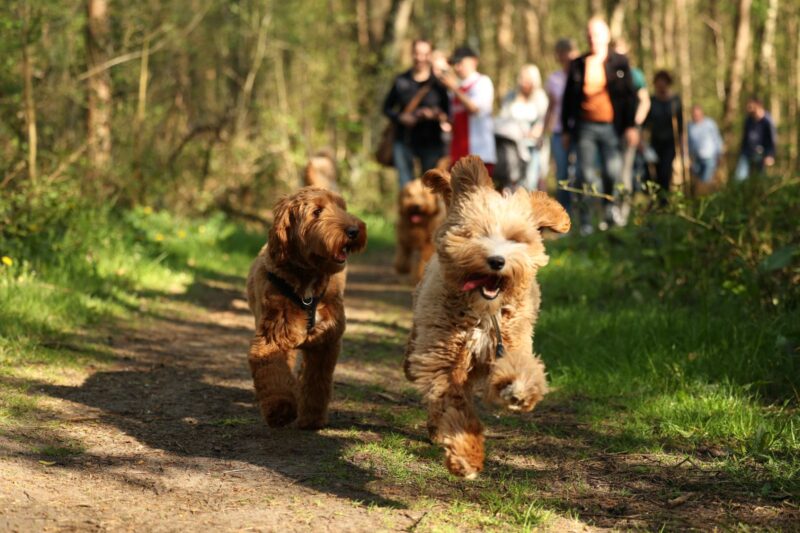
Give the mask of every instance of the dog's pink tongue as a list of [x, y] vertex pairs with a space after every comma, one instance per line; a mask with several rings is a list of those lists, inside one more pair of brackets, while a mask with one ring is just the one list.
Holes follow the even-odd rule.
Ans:
[[418, 214], [413, 214], [415, 215], [411, 215], [410, 219], [412, 223], [418, 223], [422, 221], [422, 216]]
[[467, 292], [488, 284], [490, 280], [490, 276], [483, 276], [476, 278], [468, 279], [463, 285], [461, 290], [464, 292]]

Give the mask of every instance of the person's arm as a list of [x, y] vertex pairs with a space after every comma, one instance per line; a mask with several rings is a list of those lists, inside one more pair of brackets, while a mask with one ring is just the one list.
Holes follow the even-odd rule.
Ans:
[[576, 101], [575, 94], [576, 89], [573, 77], [573, 69], [579, 68], [578, 63], [579, 59], [576, 59], [571, 62], [567, 72], [567, 78], [562, 99], [561, 119], [562, 125], [562, 143], [566, 150], [570, 146], [571, 140], [571, 136], [574, 135], [576, 127], [577, 108], [580, 103]]
[[397, 84], [395, 80], [392, 85], [392, 86], [384, 101], [383, 108], [383, 112], [385, 116], [395, 123], [398, 123], [398, 117], [400, 113], [399, 108], [399, 96], [397, 90]]
[[459, 91], [456, 92], [457, 97], [460, 99], [470, 114], [478, 114], [491, 115], [493, 109], [494, 99], [494, 86], [490, 79], [483, 74], [480, 79], [475, 84], [472, 99], [468, 97], [466, 93]]
[[651, 99], [646, 87], [642, 87], [637, 92], [637, 106], [634, 118], [635, 124], [640, 127], [642, 127], [647, 119], [651, 105]]
[[764, 138], [765, 159], [764, 162], [766, 166], [771, 166], [774, 164], [776, 155], [776, 147], [775, 130], [770, 120], [766, 120], [767, 132]]

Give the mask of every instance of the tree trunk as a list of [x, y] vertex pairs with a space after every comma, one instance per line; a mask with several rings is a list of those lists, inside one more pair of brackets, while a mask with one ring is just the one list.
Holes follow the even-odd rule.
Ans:
[[711, 5], [711, 15], [704, 17], [704, 22], [711, 32], [713, 37], [716, 61], [715, 68], [715, 86], [718, 99], [724, 103], [726, 96], [725, 78], [726, 64], [726, 50], [722, 27], [717, 21], [718, 19], [717, 15], [718, 11], [716, 1]]
[[107, 69], [97, 69], [108, 60], [110, 48], [110, 30], [107, 0], [87, 0], [87, 71], [99, 70], [87, 78], [87, 137], [89, 162], [95, 175], [104, 173], [110, 165], [112, 140], [111, 131], [112, 96], [110, 73]]
[[498, 93], [502, 94], [510, 88], [511, 81], [510, 81], [512, 65], [515, 50], [514, 45], [514, 33], [513, 29], [514, 7], [511, 2], [505, 2], [500, 13], [497, 28], [497, 65], [496, 63]]
[[35, 183], [37, 179], [37, 146], [38, 142], [36, 122], [36, 113], [35, 100], [33, 92], [33, 65], [32, 48], [29, 43], [30, 13], [29, 8], [26, 3], [23, 26], [22, 67], [22, 72], [24, 84], [24, 113], [26, 125], [28, 148], [27, 161], [28, 177], [30, 181]]
[[744, 69], [750, 45], [750, 16], [752, 0], [739, 0], [737, 15], [737, 29], [735, 38], [734, 55], [726, 86], [726, 92], [725, 109], [722, 122], [722, 131], [727, 132], [727, 146], [734, 147], [734, 140], [731, 133], [734, 120], [739, 108], [739, 102], [742, 86]]
[[617, 38], [623, 35], [624, 31], [624, 22], [627, 5], [627, 0], [618, 0], [614, 6], [610, 19], [609, 25], [610, 29], [610, 34], [612, 38]]
[[452, 44], [453, 48], [464, 44], [466, 37], [466, 0], [452, 0], [451, 6], [452, 28], [453, 42]]
[[779, 4], [778, 0], [769, 0], [766, 17], [759, 64], [765, 68], [766, 72], [764, 76], [757, 76], [759, 92], [764, 94], [767, 100], [766, 104], [776, 124], [780, 123], [780, 114], [779, 83], [777, 77], [777, 64], [775, 48], [775, 34], [777, 17], [779, 8]]
[[674, 69], [676, 65], [675, 57], [676, 45], [675, 22], [675, 12], [669, 0], [664, 0], [661, 5], [663, 17], [664, 47], [664, 67], [670, 70]]
[[789, 133], [790, 161], [790, 168], [796, 170], [800, 164], [800, 20], [800, 9], [796, 9], [788, 19], [787, 24], [787, 32], [788, 38], [787, 43], [791, 50], [787, 58], [787, 64], [791, 65], [790, 71], [792, 74], [789, 81], [788, 102], [788, 110], [790, 129]]
[[638, 0], [637, 11], [637, 16], [639, 27], [639, 35], [638, 64], [643, 71], [648, 71], [648, 69], [652, 69], [653, 57], [652, 24], [650, 16], [646, 11], [646, 0]]
[[665, 56], [665, 45], [663, 28], [656, 25], [653, 21], [663, 20], [659, 8], [659, 0], [649, 0], [649, 6], [650, 16], [648, 22], [650, 29], [650, 34], [652, 38], [653, 60], [653, 71], [666, 67]]
[[[679, 75], [683, 105], [682, 110], [682, 123], [688, 126], [688, 109], [693, 101], [692, 88], [690, 38], [691, 32], [689, 28], [688, 15], [691, 8], [691, 0], [674, 0], [676, 31], [678, 37], [679, 71]], [[688, 140], [685, 126], [680, 141], [680, 151], [678, 155], [680, 157], [683, 188], [686, 194], [690, 193], [689, 165], [687, 160], [688, 152]]]
[[235, 128], [235, 132], [240, 133], [243, 131], [245, 126], [252, 94], [257, 74], [265, 58], [267, 43], [267, 32], [269, 27], [270, 17], [270, 13], [265, 13], [260, 20], [256, 42], [250, 67], [247, 74], [237, 102]]
[[540, 22], [539, 15], [536, 8], [537, 0], [526, 0], [523, 16], [525, 23], [525, 31], [527, 50], [526, 62], [533, 62], [542, 56], [541, 51]]
[[357, 36], [359, 46], [363, 49], [368, 49], [370, 43], [369, 20], [367, 0], [356, 0], [356, 14]]
[[397, 61], [402, 43], [405, 38], [408, 28], [414, 4], [414, 0], [393, 0], [385, 22], [385, 27], [382, 42], [383, 63], [387, 68], [391, 68]]

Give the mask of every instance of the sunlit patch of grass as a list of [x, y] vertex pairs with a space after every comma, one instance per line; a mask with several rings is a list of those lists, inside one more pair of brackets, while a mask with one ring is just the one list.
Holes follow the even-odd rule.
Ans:
[[415, 485], [420, 487], [432, 479], [442, 478], [448, 475], [444, 467], [427, 459], [424, 448], [428, 449], [428, 444], [415, 441], [394, 433], [382, 435], [381, 441], [352, 444], [344, 451], [344, 458], [357, 466], [368, 469], [378, 477], [394, 483]]

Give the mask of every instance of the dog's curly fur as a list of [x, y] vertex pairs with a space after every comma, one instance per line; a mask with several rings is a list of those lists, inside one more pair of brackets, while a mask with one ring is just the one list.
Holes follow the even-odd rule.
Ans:
[[[320, 428], [326, 424], [328, 405], [332, 389], [332, 375], [341, 347], [341, 339], [345, 329], [345, 317], [343, 295], [346, 277], [345, 265], [348, 253], [360, 251], [366, 245], [366, 227], [364, 222], [346, 211], [345, 201], [338, 194], [315, 187], [306, 187], [278, 202], [274, 209], [274, 220], [267, 242], [251, 266], [247, 282], [248, 303], [255, 319], [255, 331], [248, 357], [258, 403], [263, 417], [270, 427], [282, 427], [296, 419], [298, 427], [308, 429]], [[285, 281], [299, 298], [318, 297], [315, 326], [308, 331], [308, 313], [280, 291], [269, 279], [268, 273], [272, 273]], [[298, 349], [303, 355], [296, 373], [295, 360]]]
[[[446, 454], [446, 466], [452, 474], [472, 479], [483, 469], [484, 453], [483, 429], [471, 402], [472, 393], [480, 386], [486, 399], [514, 411], [530, 411], [547, 391], [544, 364], [533, 352], [532, 335], [540, 304], [540, 290], [535, 278], [538, 269], [548, 263], [540, 232], [544, 228], [563, 233], [569, 230], [570, 220], [563, 208], [544, 193], [520, 190], [510, 195], [502, 195], [493, 189], [492, 182], [480, 158], [469, 156], [456, 163], [451, 175], [441, 170], [429, 170], [423, 177], [425, 184], [443, 195], [448, 206], [447, 218], [435, 235], [436, 250], [415, 293], [413, 325], [407, 346], [404, 366], [406, 377], [420, 389], [428, 409], [428, 428], [432, 441], [443, 444]], [[501, 358], [496, 356], [497, 337], [491, 317], [498, 320], [505, 352]]]
[[397, 245], [394, 265], [397, 274], [406, 274], [410, 272], [415, 283], [421, 279], [425, 266], [434, 252], [433, 236], [436, 229], [444, 220], [445, 206], [440, 196], [432, 191], [424, 185], [421, 179], [417, 178], [407, 183], [400, 192], [398, 204]]

